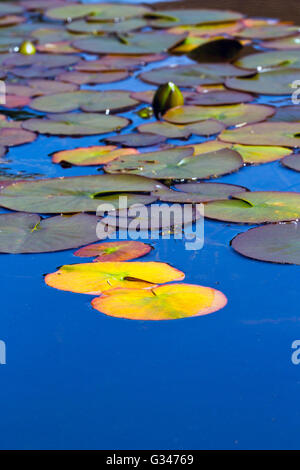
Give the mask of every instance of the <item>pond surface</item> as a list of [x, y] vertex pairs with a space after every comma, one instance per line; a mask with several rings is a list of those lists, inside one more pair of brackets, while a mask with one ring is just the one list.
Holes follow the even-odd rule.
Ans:
[[[92, 297], [54, 290], [44, 284], [43, 274], [55, 271], [58, 266], [79, 262], [72, 250], [56, 253], [29, 255], [1, 255], [1, 298], [0, 337], [7, 344], [7, 364], [0, 367], [0, 398], [1, 402], [0, 445], [2, 449], [286, 449], [299, 448], [299, 416], [300, 366], [293, 365], [291, 343], [300, 338], [299, 292], [299, 267], [259, 262], [242, 257], [229, 247], [231, 238], [250, 227], [205, 220], [205, 245], [201, 251], [186, 251], [182, 240], [161, 240], [152, 242], [155, 248], [146, 259], [167, 262], [187, 273], [185, 282], [214, 287], [221, 290], [228, 298], [228, 306], [212, 315], [167, 322], [148, 322], [119, 319], [99, 314], [89, 305]], [[39, 136], [36, 141], [28, 145], [11, 148], [2, 167], [8, 168], [11, 173], [37, 173], [44, 177], [98, 174], [97, 168], [64, 168], [52, 164], [48, 155], [55, 151], [98, 144], [100, 136], [83, 137], [79, 139]], [[215, 180], [245, 186], [252, 190], [300, 191], [299, 174], [285, 168], [278, 162], [244, 168], [238, 172]], [[99, 90], [118, 89], [141, 91], [154, 87], [135, 79], [140, 70], [130, 78], [118, 83], [86, 87]], [[190, 59], [175, 57], [146, 66], [145, 70], [171, 63], [188, 63]], [[291, 104], [286, 97], [260, 97], [259, 102], [275, 104]], [[144, 122], [134, 111], [119, 114], [131, 118], [132, 124], [122, 134]], [[189, 142], [202, 142], [203, 138], [193, 137]], [[181, 140], [169, 140], [170, 144], [182, 144]]]

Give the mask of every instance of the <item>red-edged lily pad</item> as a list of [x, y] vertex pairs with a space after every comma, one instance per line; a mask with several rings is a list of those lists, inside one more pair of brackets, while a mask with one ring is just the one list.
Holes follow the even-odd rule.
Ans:
[[295, 171], [296, 171], [300, 172], [300, 155], [298, 154], [292, 154], [294, 155], [290, 155], [284, 158], [281, 163], [286, 167]]
[[219, 139], [225, 142], [229, 142], [250, 145], [276, 146], [299, 147], [300, 145], [300, 123], [270, 122], [265, 123], [261, 123], [245, 126], [237, 129], [225, 130], [220, 134]]
[[165, 142], [166, 137], [144, 132], [146, 133], [140, 133], [124, 134], [115, 136], [105, 139], [107, 142], [121, 145], [125, 147], [142, 147], [153, 146]]
[[144, 256], [149, 253], [152, 249], [151, 245], [147, 244], [137, 241], [117, 241], [115, 242], [107, 242], [89, 245], [82, 248], [76, 251], [73, 255], [80, 257], [96, 257], [94, 261], [96, 262], [119, 261], [126, 261], [130, 260]]
[[57, 152], [52, 155], [52, 163], [68, 163], [72, 165], [81, 166], [102, 165], [114, 160], [122, 156], [135, 154], [139, 152], [133, 148], [123, 149], [119, 149], [115, 146], [103, 145], [105, 146], [95, 146], [83, 148], [78, 148], [70, 150], [66, 150]]

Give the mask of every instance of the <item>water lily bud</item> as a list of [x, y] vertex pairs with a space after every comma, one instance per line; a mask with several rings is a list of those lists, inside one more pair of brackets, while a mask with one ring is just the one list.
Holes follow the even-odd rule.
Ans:
[[157, 119], [168, 110], [174, 107], [179, 106], [184, 104], [184, 99], [182, 94], [179, 88], [172, 82], [167, 83], [159, 86], [154, 96], [152, 104], [154, 113]]
[[21, 45], [19, 51], [21, 53], [25, 55], [32, 55], [36, 53], [36, 49], [33, 43], [29, 41], [24, 41]]

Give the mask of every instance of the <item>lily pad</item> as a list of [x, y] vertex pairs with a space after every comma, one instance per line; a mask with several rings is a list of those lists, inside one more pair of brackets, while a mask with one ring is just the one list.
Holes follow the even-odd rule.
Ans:
[[140, 133], [124, 134], [115, 136], [105, 139], [107, 142], [115, 144], [115, 143], [121, 145], [125, 147], [142, 147], [153, 146], [165, 142], [166, 138], [163, 136], [144, 132], [146, 133]]
[[190, 105], [176, 107], [169, 110], [164, 114], [163, 119], [174, 124], [186, 124], [209, 119], [214, 119], [221, 122], [227, 126], [231, 126], [239, 124], [244, 124], [262, 121], [273, 115], [275, 111], [274, 108], [268, 106], [255, 104], [242, 104], [218, 106], [188, 106]]
[[293, 264], [300, 265], [300, 222], [289, 223], [271, 224], [264, 226], [251, 229], [236, 236], [231, 243], [232, 248], [240, 254], [249, 258], [262, 261], [284, 264]]
[[67, 265], [61, 267], [57, 272], [46, 275], [45, 280], [46, 284], [57, 289], [78, 293], [91, 294], [100, 294], [111, 289], [118, 288], [131, 288], [145, 289], [155, 287], [155, 285], [184, 279], [184, 273], [176, 269], [165, 263], [155, 262], [124, 262], [112, 262], [90, 263]]
[[84, 247], [76, 251], [73, 255], [80, 257], [96, 257], [94, 261], [95, 262], [127, 261], [144, 256], [149, 253], [152, 249], [151, 245], [147, 244], [137, 241], [118, 241], [116, 242], [107, 242], [90, 245]]
[[74, 19], [87, 17], [91, 16], [93, 20], [100, 21], [115, 21], [126, 18], [141, 16], [150, 11], [149, 8], [137, 5], [129, 5], [102, 3], [91, 3], [87, 4], [69, 3], [67, 5], [48, 9], [45, 14], [50, 19], [69, 21]]
[[[51, 252], [75, 248], [97, 240], [96, 227], [99, 219], [95, 216], [84, 214], [78, 214], [66, 217], [61, 215], [49, 218], [41, 219], [37, 214], [19, 213], [14, 213], [10, 214], [0, 214], [0, 253], [32, 253]], [[109, 230], [113, 231], [111, 226]]]
[[98, 22], [81, 20], [73, 21], [67, 25], [67, 30], [73, 33], [89, 34], [93, 34], [97, 35], [107, 33], [116, 33], [120, 34], [138, 30], [143, 28], [147, 26], [147, 21], [141, 18], [132, 18], [123, 21], [117, 22]]
[[240, 67], [243, 67], [247, 69], [257, 69], [258, 71], [272, 67], [277, 68], [279, 67], [283, 69], [292, 68], [300, 68], [300, 51], [296, 50], [286, 50], [282, 51], [277, 51], [262, 52], [248, 55], [238, 60], [235, 64]]
[[277, 146], [298, 147], [300, 146], [300, 123], [295, 123], [267, 122], [265, 123], [260, 123], [246, 126], [236, 129], [222, 131], [218, 138], [222, 141], [250, 145]]
[[120, 318], [125, 318], [133, 320], [171, 320], [206, 315], [221, 309], [226, 305], [227, 300], [224, 294], [219, 291], [209, 287], [187, 284], [171, 284], [150, 289], [152, 290], [129, 289], [114, 289], [105, 293], [105, 295], [92, 300], [92, 306], [97, 310], [107, 315]]
[[26, 97], [41, 96], [74, 91], [78, 89], [77, 85], [56, 81], [58, 80], [52, 80], [35, 79], [27, 81], [26, 85], [22, 85], [13, 83], [7, 83], [6, 88], [6, 92], [9, 94]]
[[129, 120], [125, 118], [116, 116], [93, 113], [66, 113], [64, 114], [57, 114], [49, 115], [48, 119], [42, 118], [34, 118], [24, 121], [22, 125], [24, 129], [34, 131], [42, 134], [57, 135], [72, 135], [76, 136], [83, 135], [91, 135], [104, 134], [122, 129], [129, 124]]
[[193, 148], [178, 148], [165, 150], [123, 157], [121, 157], [105, 166], [105, 171], [109, 173], [123, 173], [141, 175], [158, 179], [183, 179], [202, 178], [202, 179], [220, 176], [238, 170], [243, 164], [242, 160], [238, 153], [229, 149], [198, 155], [193, 155]]
[[271, 121], [286, 122], [300, 122], [300, 105], [293, 105], [289, 106], [285, 106], [276, 108], [276, 112], [274, 116], [272, 116]]
[[250, 102], [254, 100], [254, 96], [250, 94], [226, 90], [217, 90], [207, 93], [197, 93], [189, 96], [186, 101], [186, 104], [191, 105], [203, 105], [210, 106], [221, 105], [236, 104]]
[[3, 146], [16, 146], [32, 142], [38, 137], [35, 133], [27, 131], [22, 129], [14, 128], [9, 128], [3, 127], [5, 128], [0, 128], [0, 145]]
[[166, 33], [148, 32], [143, 33], [127, 34], [125, 38], [118, 34], [116, 37], [101, 37], [101, 40], [97, 37], [84, 38], [76, 40], [73, 44], [74, 47], [85, 52], [97, 54], [119, 54], [130, 55], [162, 53], [173, 47], [177, 44], [181, 42], [184, 36], [174, 35]]
[[186, 25], [194, 25], [222, 23], [236, 21], [244, 17], [242, 14], [230, 10], [202, 9], [187, 9], [174, 9], [158, 11], [154, 11], [145, 14], [145, 17], [151, 20], [151, 25], [156, 28], [168, 28], [173, 26]]
[[137, 203], [146, 204], [155, 201], [158, 197], [146, 195], [162, 187], [159, 183], [150, 179], [132, 175], [98, 175], [96, 176], [87, 176], [51, 178], [46, 180], [36, 180], [32, 182], [21, 183], [17, 183], [4, 189], [0, 194], [0, 206], [15, 210], [24, 212], [49, 213], [70, 213], [82, 211], [91, 212], [96, 212], [99, 205], [105, 203], [111, 203], [116, 209], [119, 205], [119, 196], [127, 196], [128, 205]]
[[136, 149], [131, 148], [127, 149], [119, 149], [115, 146], [108, 146], [95, 146], [83, 148], [78, 148], [71, 150], [66, 150], [57, 152], [52, 155], [52, 163], [68, 163], [72, 165], [81, 166], [102, 165], [118, 158], [125, 155], [138, 153]]
[[[299, 27], [295, 26], [287, 25], [270, 24], [272, 25], [255, 26], [253, 27], [248, 27], [237, 33], [234, 35], [246, 39], [252, 39], [271, 40], [275, 38], [280, 38], [290, 36], [294, 34], [299, 31]], [[269, 42], [267, 42], [265, 47], [272, 47], [268, 46]]]
[[234, 194], [231, 200], [210, 202], [205, 205], [205, 217], [217, 220], [236, 223], [257, 224], [268, 222], [279, 222], [296, 220], [300, 218], [300, 193], [273, 191], [258, 191], [244, 193]]
[[15, 67], [33, 67], [31, 66], [40, 67], [46, 69], [64, 67], [70, 66], [77, 63], [81, 59], [77, 56], [68, 55], [70, 56], [63, 55], [53, 54], [50, 55], [46, 53], [37, 53], [32, 55], [28, 55], [12, 53], [6, 57], [3, 63], [4, 66]]
[[120, 81], [125, 79], [129, 77], [128, 71], [124, 70], [118, 71], [108, 71], [97, 73], [78, 72], [74, 71], [69, 72], [65, 72], [59, 75], [58, 79], [69, 83], [73, 83], [78, 85], [91, 84], [99, 84], [110, 83]]
[[167, 30], [171, 33], [178, 34], [188, 33], [189, 37], [213, 37], [226, 34], [230, 35], [234, 35], [235, 33], [243, 28], [242, 22], [236, 21], [231, 21], [233, 22], [215, 23], [208, 24], [190, 25], [175, 26]]
[[99, 112], [108, 110], [113, 111], [128, 109], [135, 106], [139, 102], [129, 97], [130, 93], [122, 90], [120, 91], [115, 90], [102, 92], [85, 90], [79, 90], [74, 92], [64, 93], [60, 93], [52, 95], [39, 97], [32, 100], [29, 106], [33, 109], [44, 112], [63, 113], [77, 109], [94, 112]]
[[140, 74], [139, 78], [148, 83], [159, 85], [171, 81], [178, 86], [187, 87], [194, 87], [205, 84], [220, 84], [224, 82], [225, 77], [244, 76], [250, 75], [251, 71], [247, 71], [230, 64], [205, 64], [197, 65], [191, 64], [193, 65], [183, 65], [172, 67], [164, 67], [156, 68], [147, 72]]
[[208, 183], [199, 182], [195, 183], [183, 183], [174, 185], [175, 191], [171, 191], [160, 190], [156, 192], [160, 200], [165, 202], [180, 203], [201, 203], [210, 201], [227, 199], [236, 193], [239, 193], [243, 191], [248, 191], [245, 187], [221, 183]]
[[91, 61], [83, 61], [78, 63], [74, 68], [75, 70], [83, 72], [100, 72], [109, 71], [130, 70], [134, 70], [139, 67], [156, 61], [160, 61], [166, 58], [166, 55], [150, 54], [146, 54], [148, 55], [138, 56], [106, 55], [100, 59]]
[[281, 163], [286, 167], [295, 171], [296, 171], [300, 172], [300, 155], [298, 154], [293, 154], [284, 158]]
[[264, 42], [261, 43], [262, 47], [267, 47], [272, 49], [283, 50], [300, 50], [300, 37], [298, 34], [297, 36], [280, 39], [272, 41], [268, 41]]
[[139, 132], [146, 132], [154, 134], [168, 138], [187, 138], [193, 134], [197, 135], [210, 136], [218, 133], [222, 131], [225, 126], [220, 122], [212, 119], [208, 119], [203, 121], [192, 124], [182, 125], [174, 124], [166, 122], [161, 122], [159, 121], [151, 123], [138, 126]]
[[30, 104], [30, 98], [25, 96], [21, 96], [15, 95], [6, 94], [5, 99], [5, 103], [2, 103], [0, 106], [6, 108], [10, 109], [12, 108], [16, 108], [20, 107], [21, 108]]
[[282, 70], [276, 70], [268, 72], [264, 72], [256, 75], [250, 78], [230, 78], [225, 81], [225, 85], [229, 88], [248, 92], [259, 93], [269, 95], [291, 95], [295, 90], [292, 85], [295, 80], [299, 79], [299, 70], [295, 69], [284, 69]]
[[20, 14], [24, 11], [23, 10], [22, 6], [16, 5], [7, 2], [3, 2], [1, 3], [0, 4], [0, 17], [8, 15], [16, 14]]

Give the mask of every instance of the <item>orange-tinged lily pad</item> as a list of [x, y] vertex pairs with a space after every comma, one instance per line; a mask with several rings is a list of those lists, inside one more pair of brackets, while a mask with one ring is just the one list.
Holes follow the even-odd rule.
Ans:
[[112, 161], [121, 156], [130, 155], [139, 153], [136, 149], [132, 148], [123, 149], [119, 149], [115, 146], [103, 145], [105, 146], [94, 146], [83, 148], [79, 148], [57, 152], [52, 155], [52, 163], [61, 163], [65, 162], [77, 166], [89, 166], [96, 165], [98, 166]]
[[137, 320], [171, 320], [190, 317], [206, 315], [214, 312], [224, 307], [227, 302], [225, 295], [219, 291], [209, 287], [187, 284], [173, 284], [156, 287], [150, 290], [130, 289], [115, 289], [107, 292], [102, 296], [92, 300], [92, 306], [97, 310], [107, 315], [122, 318]]
[[57, 289], [79, 293], [92, 294], [99, 294], [110, 289], [119, 288], [134, 288], [141, 289], [154, 287], [155, 285], [184, 279], [184, 273], [176, 269], [165, 263], [155, 262], [102, 262], [100, 263], [89, 263], [69, 265], [62, 266], [57, 272], [46, 275], [45, 280], [46, 284]]
[[80, 257], [96, 257], [94, 261], [96, 262], [109, 261], [125, 261], [141, 257], [145, 255], [150, 252], [152, 248], [151, 245], [142, 242], [130, 240], [131, 241], [125, 241], [107, 242], [89, 245], [82, 248], [76, 251], [73, 255]]

